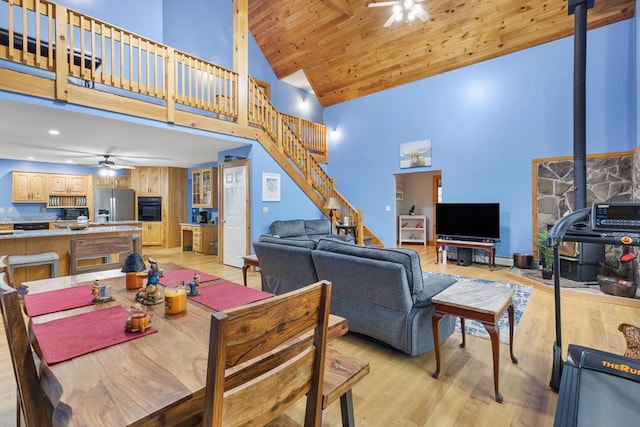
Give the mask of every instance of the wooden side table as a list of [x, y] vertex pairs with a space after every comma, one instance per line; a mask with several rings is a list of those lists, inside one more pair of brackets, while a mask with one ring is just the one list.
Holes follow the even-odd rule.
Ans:
[[260, 264], [258, 259], [256, 255], [255, 254], [251, 254], [243, 257], [243, 265], [242, 269], [243, 277], [243, 283], [246, 288], [247, 286], [247, 272], [248, 268], [252, 266], [260, 268]]
[[437, 368], [432, 377], [438, 379], [441, 365], [440, 356], [439, 322], [446, 314], [460, 317], [461, 323], [462, 342], [459, 347], [465, 347], [465, 318], [481, 322], [489, 334], [492, 346], [495, 400], [499, 403], [503, 403], [503, 397], [499, 390], [499, 356], [500, 332], [497, 324], [503, 313], [508, 310], [510, 341], [510, 355], [513, 363], [519, 363], [513, 352], [514, 309], [512, 300], [513, 290], [509, 288], [496, 286], [488, 284], [479, 284], [466, 281], [459, 281], [432, 298], [435, 306], [435, 312], [432, 318], [432, 324]]
[[356, 226], [348, 225], [335, 225], [336, 229], [336, 233], [339, 235], [343, 230], [345, 235], [347, 235], [351, 234], [354, 238], [354, 239], [357, 244]]

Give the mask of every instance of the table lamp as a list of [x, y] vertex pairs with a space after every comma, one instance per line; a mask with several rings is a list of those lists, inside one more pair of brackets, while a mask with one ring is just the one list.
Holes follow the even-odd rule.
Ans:
[[331, 226], [330, 227], [330, 234], [332, 234], [333, 226], [333, 211], [340, 208], [339, 202], [338, 202], [337, 198], [331, 197], [325, 202], [324, 209], [329, 209], [329, 214]]
[[142, 287], [142, 280], [139, 279], [138, 272], [145, 271], [146, 267], [141, 255], [137, 253], [130, 253], [127, 257], [122, 268], [121, 272], [126, 273], [126, 289], [130, 290], [137, 289]]

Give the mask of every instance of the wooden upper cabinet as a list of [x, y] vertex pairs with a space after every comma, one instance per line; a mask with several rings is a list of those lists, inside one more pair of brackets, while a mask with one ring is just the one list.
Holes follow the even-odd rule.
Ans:
[[49, 175], [49, 193], [53, 194], [76, 195], [86, 195], [88, 190], [88, 177], [81, 175], [63, 175], [59, 174], [55, 175]]
[[46, 179], [46, 174], [42, 173], [24, 172], [14, 172], [12, 174], [13, 189], [12, 190], [12, 202], [35, 202], [47, 202]]
[[162, 168], [158, 167], [140, 167], [135, 170], [137, 177], [137, 182], [136, 189], [139, 195], [162, 195]]
[[213, 208], [217, 207], [217, 186], [218, 182], [217, 175], [217, 168], [211, 167], [206, 168], [196, 169], [192, 170], [192, 207], [197, 208]]
[[105, 187], [110, 188], [131, 188], [131, 177], [127, 175], [128, 176], [120, 176], [108, 177], [98, 176], [94, 177], [94, 187], [101, 188]]

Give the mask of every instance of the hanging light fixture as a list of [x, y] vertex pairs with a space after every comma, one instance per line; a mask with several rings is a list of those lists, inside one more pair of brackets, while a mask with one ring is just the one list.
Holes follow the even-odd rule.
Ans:
[[429, 14], [420, 3], [424, 3], [424, 0], [396, 0], [392, 1], [369, 2], [367, 7], [377, 7], [392, 6], [392, 13], [388, 20], [385, 22], [384, 27], [388, 27], [395, 22], [400, 22], [411, 23], [417, 18], [424, 22], [430, 18]]

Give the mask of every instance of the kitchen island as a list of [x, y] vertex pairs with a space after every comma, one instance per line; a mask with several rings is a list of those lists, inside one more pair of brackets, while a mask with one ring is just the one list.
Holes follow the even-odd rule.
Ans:
[[[69, 275], [69, 260], [70, 240], [76, 238], [85, 238], [106, 236], [131, 235], [136, 239], [142, 244], [141, 240], [142, 228], [138, 226], [124, 225], [111, 226], [89, 227], [82, 230], [73, 230], [66, 228], [26, 231], [16, 230], [11, 233], [0, 234], [0, 255], [29, 255], [47, 252], [56, 252], [59, 257], [58, 271], [61, 276]], [[18, 285], [25, 281], [36, 280], [50, 277], [49, 265], [19, 268], [15, 270], [14, 284]]]

